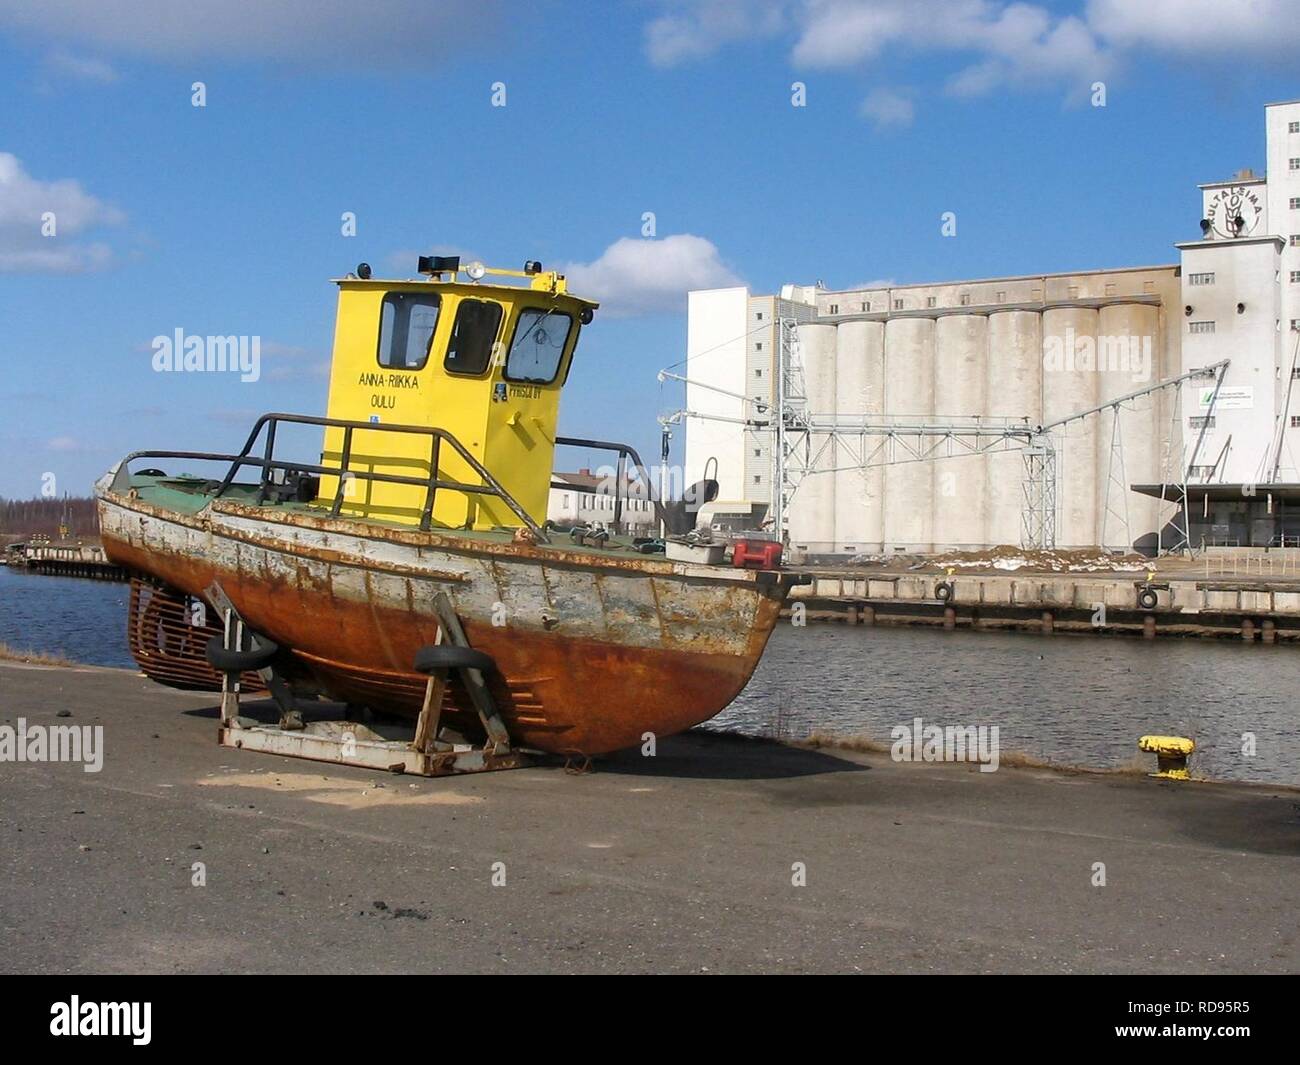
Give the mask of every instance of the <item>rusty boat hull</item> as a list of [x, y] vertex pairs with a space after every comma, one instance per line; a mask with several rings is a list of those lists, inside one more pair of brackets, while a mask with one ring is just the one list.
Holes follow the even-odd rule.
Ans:
[[[750, 680], [795, 577], [785, 573], [683, 563], [631, 552], [515, 542], [507, 535], [413, 529], [332, 516], [322, 510], [273, 508], [227, 499], [213, 499], [190, 513], [158, 504], [122, 482], [115, 467], [96, 486], [103, 543], [112, 562], [200, 599], [215, 581], [248, 625], [278, 643], [287, 659], [287, 673], [334, 699], [413, 717], [419, 713], [427, 680], [412, 668], [417, 649], [437, 641], [439, 625], [432, 601], [440, 591], [450, 598], [472, 645], [492, 656], [498, 668], [489, 683], [515, 744], [547, 752], [597, 754], [642, 744], [647, 733], [666, 736], [709, 720], [730, 703]], [[452, 686], [449, 709], [470, 718], [468, 700]]]

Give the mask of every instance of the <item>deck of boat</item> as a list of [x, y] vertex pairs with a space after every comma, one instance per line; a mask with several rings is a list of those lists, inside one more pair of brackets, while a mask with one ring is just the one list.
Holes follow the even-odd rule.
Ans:
[[[160, 476], [134, 472], [129, 478], [129, 486], [141, 500], [153, 506], [192, 517], [214, 502], [220, 481], [188, 474]], [[320, 501], [305, 502], [259, 499], [259, 484], [234, 482], [220, 495], [220, 502], [263, 507], [268, 514], [298, 514], [320, 520], [331, 519], [330, 504]], [[517, 530], [508, 528], [486, 530], [478, 529], [454, 528], [434, 522], [432, 532], [447, 533], [488, 544], [508, 544], [514, 541]], [[633, 538], [611, 534], [602, 545], [582, 545], [582, 553], [624, 557], [637, 551]], [[408, 533], [419, 531], [416, 523], [370, 516], [360, 519], [355, 515], [343, 513], [338, 520], [352, 522], [360, 520], [379, 528]], [[537, 544], [538, 548], [573, 549], [574, 545], [566, 530], [547, 529], [551, 544]], [[661, 552], [643, 557], [664, 560]]]

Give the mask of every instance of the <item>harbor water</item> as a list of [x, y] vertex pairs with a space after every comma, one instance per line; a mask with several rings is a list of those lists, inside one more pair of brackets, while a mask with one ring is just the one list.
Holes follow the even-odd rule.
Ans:
[[0, 565], [0, 642], [15, 650], [56, 654], [82, 664], [136, 668], [127, 647], [127, 611], [129, 585], [121, 583], [36, 574]]
[[814, 732], [891, 744], [891, 730], [920, 718], [925, 725], [998, 727], [1000, 751], [1055, 765], [1105, 769], [1154, 768], [1154, 757], [1137, 752], [1137, 739], [1146, 733], [1191, 736], [1198, 745], [1191, 764], [1195, 775], [1213, 779], [1300, 784], [1300, 714], [1290, 693], [1300, 684], [1300, 647], [1193, 639], [1157, 641], [1090, 635], [1043, 635], [926, 628], [813, 624], [798, 628], [785, 621], [776, 630], [749, 686], [709, 727], [730, 731], [799, 739]]
[[[800, 740], [812, 733], [889, 745], [893, 728], [923, 725], [997, 727], [1000, 751], [1051, 764], [1092, 768], [1153, 768], [1154, 757], [1137, 753], [1137, 737], [1148, 733], [1190, 735], [1197, 743], [1192, 773], [1206, 778], [1300, 785], [1300, 714], [1290, 693], [1300, 689], [1300, 647], [1203, 640], [1144, 641], [1115, 637], [1023, 634], [815, 624], [799, 627], [783, 621], [774, 634], [755, 675], [739, 698], [707, 726], [716, 730]], [[27, 574], [0, 566], [0, 641], [16, 649], [56, 653], [86, 664], [133, 668], [125, 633], [127, 585]]]

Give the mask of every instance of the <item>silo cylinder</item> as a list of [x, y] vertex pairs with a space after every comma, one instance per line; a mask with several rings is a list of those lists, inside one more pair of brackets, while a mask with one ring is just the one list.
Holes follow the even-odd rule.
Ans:
[[[985, 316], [960, 314], [938, 317], [935, 327], [934, 407], [936, 420], [969, 427], [985, 414], [988, 343], [988, 321]], [[986, 465], [983, 456], [975, 449], [979, 438], [969, 436], [957, 438], [948, 448], [954, 457], [934, 460], [935, 550], [975, 549], [984, 545], [987, 506]]]
[[857, 466], [880, 446], [881, 437], [848, 432], [849, 425], [862, 423], [870, 416], [879, 416], [883, 409], [884, 325], [879, 322], [847, 321], [839, 324], [837, 344], [837, 415], [845, 434], [841, 436], [837, 456], [840, 469], [835, 476], [835, 537], [837, 550], [845, 554], [876, 553], [882, 550], [883, 496], [883, 469], [879, 466]]
[[[900, 435], [911, 446], [916, 446], [916, 436], [907, 438], [905, 424], [931, 422], [934, 415], [934, 318], [906, 318], [889, 319], [885, 328], [885, 400], [887, 413], [898, 426]], [[886, 504], [884, 535], [887, 548], [913, 552], [929, 552], [933, 546], [933, 468], [929, 462], [895, 462], [886, 466], [884, 479]], [[894, 459], [908, 458], [907, 448], [901, 443], [894, 448]]]
[[[1098, 401], [1097, 345], [1098, 311], [1089, 307], [1050, 308], [1043, 315], [1043, 388], [1045, 421], [1049, 422], [1094, 408]], [[1052, 434], [1056, 449], [1057, 501], [1056, 546], [1063, 548], [1087, 548], [1099, 545], [1099, 517], [1097, 503], [1097, 477], [1098, 417], [1094, 415], [1067, 423]]]
[[[995, 312], [989, 315], [986, 410], [991, 422], [1003, 424], [1022, 419], [1030, 427], [1041, 424], [1042, 354], [1041, 315], [1035, 311], [1014, 310]], [[991, 451], [986, 457], [987, 478], [989, 493], [985, 539], [989, 545], [1021, 545], [1024, 504], [1023, 486], [1025, 471], [1023, 454], [1019, 450]]]
[[[835, 474], [831, 472], [836, 464], [835, 442], [826, 435], [814, 433], [796, 442], [811, 466], [800, 482], [790, 505], [788, 524], [790, 543], [812, 555], [827, 555], [833, 551], [835, 536]], [[816, 420], [833, 417], [836, 411], [836, 359], [837, 327], [833, 324], [803, 324], [798, 329], [799, 354], [802, 361], [808, 413]]]
[[[1150, 393], [1127, 402], [1119, 409], [1119, 449], [1113, 448], [1115, 411], [1111, 409], [1099, 415], [1098, 436], [1097, 508], [1101, 545], [1110, 548], [1131, 550], [1135, 541], [1155, 534], [1160, 512], [1158, 500], [1128, 491], [1128, 485], [1159, 481], [1159, 437], [1164, 426], [1157, 394]], [[1099, 311], [1098, 338], [1099, 403], [1146, 388], [1158, 380], [1159, 308], [1144, 304], [1118, 304], [1105, 306]]]

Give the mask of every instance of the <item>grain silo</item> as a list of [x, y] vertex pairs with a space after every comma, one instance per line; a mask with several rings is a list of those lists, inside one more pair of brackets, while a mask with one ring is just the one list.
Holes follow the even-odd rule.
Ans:
[[[1028, 310], [993, 311], [988, 317], [987, 414], [993, 424], [1006, 424], [1022, 420], [1032, 427], [1042, 423], [1042, 321], [1039, 312]], [[987, 517], [984, 542], [989, 545], [1018, 544], [1021, 540], [1024, 506], [1024, 459], [1020, 451], [994, 449], [986, 455]]]
[[[701, 367], [716, 366], [716, 336], [748, 328], [752, 343], [734, 381], [718, 377], [718, 387], [756, 393], [777, 377], [782, 330], [767, 321], [774, 313], [798, 339], [805, 408], [820, 422], [798, 464], [801, 479], [787, 512], [788, 541], [810, 558], [1026, 545], [1026, 448], [1038, 427], [1066, 418], [1047, 435], [1055, 453], [1054, 491], [1035, 496], [1035, 507], [1051, 506], [1055, 546], [1066, 548], [1153, 546], [1158, 522], [1169, 517], [1170, 505], [1131, 491], [1131, 484], [1159, 482], [1170, 432], [1171, 397], [1168, 392], [1127, 401], [1120, 420], [1120, 448], [1112, 455], [1112, 414], [1085, 412], [1180, 372], [1180, 278], [1174, 265], [1077, 274], [1035, 275], [952, 283], [832, 291], [788, 285], [778, 297], [748, 297], [746, 321], [700, 332]], [[746, 468], [723, 482], [741, 485], [746, 505], [735, 505], [739, 521], [766, 513], [772, 485], [760, 472], [774, 467], [756, 429], [744, 429]], [[701, 430], [701, 458], [733, 453]], [[982, 432], [973, 447], [943, 439], [945, 432]], [[732, 290], [718, 290], [715, 304], [733, 314]]]
[[[971, 424], [987, 416], [988, 316], [971, 314], [950, 314], [936, 318], [934, 346], [934, 420]], [[988, 498], [985, 460], [979, 454], [970, 454], [960, 442], [951, 448], [956, 457], [937, 458], [933, 463], [934, 537], [937, 550], [978, 548], [984, 544]]]
[[[885, 403], [887, 416], [904, 425], [929, 422], [934, 416], [934, 345], [935, 319], [928, 317], [889, 317], [884, 330]], [[910, 552], [929, 552], [933, 546], [933, 470], [929, 462], [894, 462], [884, 467], [884, 539], [895, 550]]]
[[[1050, 307], [1043, 313], [1043, 416], [1046, 424], [1095, 407], [1098, 401], [1098, 382], [1095, 363], [1099, 311], [1089, 306]], [[1097, 485], [1098, 418], [1094, 417], [1070, 422], [1053, 433], [1056, 452], [1057, 496], [1056, 545], [1067, 548], [1095, 546], [1098, 542]]]
[[[1129, 549], [1135, 541], [1155, 530], [1159, 503], [1152, 498], [1128, 492], [1127, 484], [1153, 482], [1159, 480], [1159, 438], [1166, 426], [1161, 414], [1160, 395], [1149, 393], [1125, 403], [1119, 410], [1119, 435], [1114, 434], [1114, 410], [1105, 411], [1098, 420], [1097, 485], [1098, 542], [1103, 546]], [[1139, 390], [1153, 383], [1160, 375], [1159, 307], [1150, 304], [1122, 303], [1102, 307], [1099, 312], [1097, 368], [1099, 404]]]
[[[884, 542], [884, 469], [878, 465], [849, 466], [855, 456], [860, 461], [881, 444], [878, 436], [853, 435], [851, 431], [843, 439], [847, 446], [839, 450], [835, 492], [836, 496], [835, 537], [837, 553], [849, 554], [881, 552]], [[878, 418], [884, 413], [884, 324], [872, 321], [846, 321], [837, 327], [837, 421], [846, 427], [870, 417]]]
[[[834, 550], [836, 510], [836, 477], [831, 471], [806, 474], [798, 487], [789, 513], [789, 533], [792, 542], [807, 546], [803, 549], [812, 554], [832, 554]], [[799, 342], [808, 412], [832, 419], [837, 409], [837, 328], [835, 324], [814, 324], [803, 325], [799, 331]], [[831, 470], [835, 467], [836, 442], [825, 435], [810, 435], [798, 445], [809, 448], [808, 461], [815, 461], [818, 469]]]

